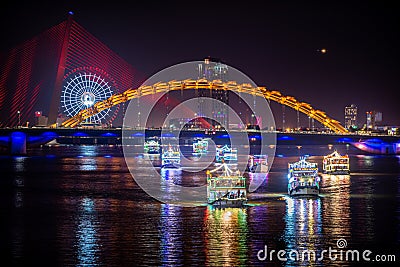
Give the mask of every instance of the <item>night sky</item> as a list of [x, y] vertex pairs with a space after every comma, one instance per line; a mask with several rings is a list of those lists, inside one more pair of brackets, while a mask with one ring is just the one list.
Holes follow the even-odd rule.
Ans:
[[[302, 101], [307, 102], [343, 123], [344, 107], [353, 103], [359, 107], [359, 124], [365, 123], [365, 112], [370, 109], [382, 112], [384, 125], [400, 125], [400, 113], [398, 93], [400, 76], [399, 69], [399, 14], [394, 2], [390, 4], [386, 1], [272, 1], [243, 1], [238, 3], [231, 1], [140, 1], [127, 1], [123, 4], [119, 1], [81, 1], [5, 1], [9, 4], [2, 4], [0, 20], [1, 37], [0, 50], [4, 52], [66, 19], [69, 11], [73, 11], [75, 20], [139, 71], [149, 77], [166, 67], [187, 61], [200, 60], [208, 56], [217, 58], [248, 75], [257, 85], [280, 91], [285, 95], [291, 95]], [[278, 126], [280, 115], [274, 111]], [[327, 53], [320, 53], [321, 48], [327, 48]]]

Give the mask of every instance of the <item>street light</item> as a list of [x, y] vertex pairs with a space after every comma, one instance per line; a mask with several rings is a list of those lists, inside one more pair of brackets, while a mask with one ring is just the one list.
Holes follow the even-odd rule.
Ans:
[[20, 128], [20, 122], [21, 122], [20, 118], [21, 114], [20, 110], [17, 111], [18, 117], [18, 128]]

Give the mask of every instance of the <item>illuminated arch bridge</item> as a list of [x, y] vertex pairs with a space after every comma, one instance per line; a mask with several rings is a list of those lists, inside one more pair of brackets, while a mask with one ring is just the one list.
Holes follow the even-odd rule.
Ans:
[[226, 82], [222, 82], [218, 80], [210, 81], [203, 79], [197, 80], [189, 80], [161, 82], [151, 85], [142, 86], [138, 88], [129, 89], [120, 94], [114, 95], [103, 101], [95, 103], [92, 107], [82, 110], [75, 116], [68, 119], [62, 123], [62, 127], [74, 127], [83, 121], [104, 110], [127, 101], [144, 96], [176, 90], [193, 89], [227, 90], [234, 91], [238, 93], [245, 93], [262, 97], [268, 100], [271, 100], [299, 111], [316, 120], [336, 133], [344, 133], [349, 132], [337, 121], [327, 116], [323, 111], [314, 109], [310, 104], [304, 102], [300, 102], [291, 96], [283, 96], [279, 91], [270, 91], [263, 87], [254, 87], [249, 84], [238, 84], [234, 81]]

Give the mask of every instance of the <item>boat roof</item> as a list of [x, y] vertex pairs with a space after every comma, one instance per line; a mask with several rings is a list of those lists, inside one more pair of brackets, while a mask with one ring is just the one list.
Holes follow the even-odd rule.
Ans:
[[239, 170], [232, 170], [227, 163], [222, 163], [221, 165], [216, 168], [212, 170], [208, 170], [207, 173], [209, 174], [218, 172], [217, 173], [219, 174], [218, 177], [223, 178], [241, 178], [244, 176], [241, 176]]
[[217, 145], [216, 150], [221, 150], [225, 152], [231, 151], [232, 150], [236, 150], [235, 148], [231, 148], [227, 145], [225, 145], [221, 147], [220, 146], [218, 147]]
[[289, 164], [289, 168], [293, 168], [291, 169], [297, 168], [308, 169], [313, 168], [317, 168], [317, 163], [312, 162], [308, 162], [306, 159], [306, 157], [300, 157], [300, 160], [298, 162], [290, 163]]
[[154, 140], [149, 140], [145, 142], [145, 145], [155, 144], [156, 145], [160, 145], [158, 141]]
[[329, 158], [338, 157], [342, 158], [343, 157], [348, 157], [348, 155], [342, 155], [336, 150], [332, 152], [332, 153], [325, 156], [323, 157], [325, 158]]
[[207, 142], [208, 144], [208, 139], [198, 139], [193, 142], [194, 143], [200, 143]]

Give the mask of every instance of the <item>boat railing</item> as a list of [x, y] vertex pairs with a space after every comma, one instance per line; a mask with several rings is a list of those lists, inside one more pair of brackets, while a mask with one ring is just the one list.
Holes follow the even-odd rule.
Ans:
[[235, 191], [237, 192], [231, 191], [226, 191], [228, 192], [224, 192], [224, 194], [217, 195], [216, 201], [217, 200], [245, 200], [247, 199], [246, 194], [244, 191]]

